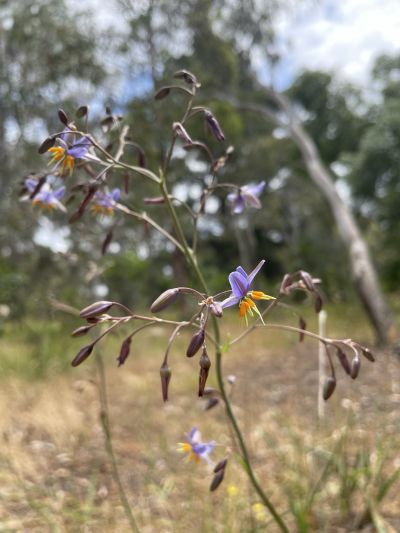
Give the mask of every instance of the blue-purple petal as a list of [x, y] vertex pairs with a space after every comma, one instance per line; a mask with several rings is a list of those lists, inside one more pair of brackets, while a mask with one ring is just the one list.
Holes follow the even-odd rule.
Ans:
[[254, 196], [258, 198], [263, 192], [267, 183], [264, 181], [262, 181], [257, 184], [253, 185], [249, 184], [242, 187], [242, 192], [245, 193], [247, 192]]
[[75, 158], [80, 159], [84, 157], [87, 153], [91, 145], [90, 141], [87, 137], [83, 137], [80, 139], [71, 146], [67, 151], [67, 153]]
[[67, 187], [63, 186], [61, 187], [55, 191], [54, 192], [54, 197], [58, 200], [59, 200], [64, 196], [66, 188]]
[[230, 307], [239, 303], [240, 300], [241, 299], [233, 295], [230, 296], [221, 302], [218, 302], [223, 309], [226, 308]]
[[251, 284], [255, 277], [258, 273], [262, 267], [265, 262], [265, 260], [261, 260], [251, 273], [248, 276], [248, 281], [249, 285]]
[[110, 195], [115, 202], [118, 202], [120, 198], [121, 194], [121, 192], [119, 188], [114, 188], [110, 194]]
[[233, 294], [239, 299], [245, 297], [249, 289], [250, 284], [248, 278], [239, 272], [235, 271], [229, 275], [229, 280], [232, 290]]

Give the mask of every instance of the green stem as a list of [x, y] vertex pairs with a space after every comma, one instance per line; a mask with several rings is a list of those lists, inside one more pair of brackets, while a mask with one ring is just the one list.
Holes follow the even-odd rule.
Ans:
[[[241, 431], [235, 416], [228, 396], [225, 389], [223, 376], [222, 363], [222, 352], [220, 346], [220, 331], [216, 316], [212, 316], [212, 320], [216, 344], [216, 372], [218, 384], [225, 406], [226, 412], [237, 438], [246, 470], [246, 472], [255, 490], [263, 503], [268, 509], [282, 532], [289, 533], [288, 528], [270, 500], [264, 492], [258, 481], [251, 465], [249, 454]], [[166, 202], [172, 218], [176, 232], [184, 250], [184, 255], [198, 278], [206, 294], [210, 294], [207, 285], [184, 235], [180, 222], [170, 199], [163, 175], [162, 174], [160, 181], [161, 190]]]
[[124, 509], [124, 511], [129, 522], [131, 531], [134, 533], [139, 533], [139, 529], [134, 517], [124, 489], [122, 483], [119, 473], [116, 459], [113, 448], [109, 417], [107, 390], [106, 376], [103, 361], [100, 353], [97, 351], [95, 356], [100, 380], [99, 387], [99, 391], [101, 406], [100, 418], [105, 437], [105, 446], [110, 459], [112, 470], [112, 475], [118, 489], [120, 500]]

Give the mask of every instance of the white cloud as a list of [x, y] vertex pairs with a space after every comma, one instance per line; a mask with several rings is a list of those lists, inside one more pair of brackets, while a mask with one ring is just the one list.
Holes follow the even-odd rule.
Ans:
[[368, 74], [377, 56], [383, 53], [394, 54], [400, 52], [400, 0], [343, 0], [339, 1], [329, 0], [322, 0], [317, 4], [309, 4], [305, 7], [298, 7], [282, 13], [277, 21], [278, 49], [282, 56], [282, 61], [278, 71], [278, 81], [282, 87], [289, 84], [291, 79], [299, 71], [303, 68], [335, 71], [341, 80], [355, 83], [365, 87], [368, 82]]

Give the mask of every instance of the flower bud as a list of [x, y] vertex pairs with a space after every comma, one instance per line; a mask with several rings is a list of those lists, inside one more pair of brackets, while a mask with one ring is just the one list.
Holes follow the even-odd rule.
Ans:
[[369, 349], [365, 347], [361, 347], [362, 354], [363, 354], [365, 358], [371, 362], [375, 362], [375, 358]]
[[129, 355], [130, 351], [131, 343], [131, 336], [128, 336], [123, 342], [121, 346], [119, 355], [117, 359], [118, 363], [118, 367], [119, 367], [124, 364], [124, 363]]
[[105, 255], [111, 242], [113, 237], [113, 232], [111, 228], [107, 233], [105, 238], [102, 244], [101, 251], [102, 255]]
[[168, 392], [169, 384], [171, 377], [171, 371], [167, 364], [168, 363], [163, 363], [160, 369], [161, 384], [162, 390], [162, 397], [164, 402], [168, 401]]
[[186, 352], [186, 356], [189, 357], [193, 357], [199, 350], [203, 344], [205, 337], [205, 333], [204, 329], [200, 329], [193, 335]]
[[163, 99], [169, 95], [170, 91], [170, 87], [168, 87], [167, 86], [159, 89], [156, 93], [154, 97], [156, 100], [160, 100]]
[[77, 118], [81, 118], [87, 115], [88, 113], [88, 106], [84, 105], [81, 105], [77, 110], [75, 114]]
[[220, 304], [221, 303], [215, 302], [213, 302], [209, 307], [210, 311], [217, 317], [219, 318], [223, 316], [223, 309]]
[[85, 335], [93, 326], [94, 325], [87, 325], [79, 327], [78, 328], [74, 330], [71, 334], [72, 337], [77, 337]]
[[350, 375], [352, 379], [356, 379], [359, 373], [360, 367], [360, 361], [359, 357], [354, 357], [351, 363]]
[[335, 377], [331, 376], [327, 378], [326, 379], [323, 388], [323, 398], [324, 400], [328, 400], [333, 393], [335, 389], [336, 385], [336, 381]]
[[58, 111], [58, 116], [60, 121], [66, 126], [68, 126], [68, 122], [69, 122], [68, 118], [64, 110], [60, 109]]
[[196, 77], [196, 76], [189, 71], [185, 70], [182, 69], [174, 73], [174, 78], [181, 79], [182, 79], [189, 85], [193, 85], [197, 88], [201, 86]]
[[219, 470], [214, 476], [210, 486], [210, 491], [212, 492], [216, 490], [222, 482], [224, 478], [224, 470]]
[[46, 152], [51, 148], [53, 147], [55, 143], [56, 137], [52, 136], [50, 136], [46, 138], [39, 147], [38, 149], [38, 153], [41, 154], [45, 153]]
[[203, 351], [199, 362], [200, 366], [199, 383], [198, 395], [199, 397], [203, 396], [205, 385], [208, 377], [210, 366], [211, 368], [211, 362], [209, 358], [206, 350], [204, 346]]
[[318, 313], [321, 311], [323, 303], [322, 299], [319, 293], [316, 293], [316, 296], [314, 302], [314, 308], [316, 313]]
[[204, 113], [205, 114], [206, 122], [210, 130], [216, 138], [216, 139], [220, 141], [224, 141], [225, 140], [225, 136], [217, 120], [213, 114], [208, 110], [205, 110]]
[[153, 303], [150, 308], [151, 312], [154, 313], [160, 312], [173, 303], [176, 299], [180, 291], [180, 288], [172, 288], [174, 289], [169, 289], [161, 294]]
[[105, 313], [113, 306], [113, 302], [107, 301], [99, 301], [91, 304], [80, 311], [80, 317], [85, 319], [89, 319]]
[[219, 471], [224, 470], [225, 470], [228, 460], [228, 458], [225, 458], [218, 462], [214, 468], [213, 472], [216, 473]]
[[214, 397], [210, 397], [205, 406], [205, 410], [209, 410], [213, 408], [214, 407], [219, 404], [219, 399]]
[[345, 353], [338, 346], [336, 353], [338, 359], [342, 367], [346, 373], [346, 374], [350, 375], [351, 373], [351, 369], [350, 364]]
[[173, 122], [173, 129], [177, 136], [181, 139], [186, 143], [188, 144], [192, 144], [193, 142], [191, 138], [181, 123], [177, 122]]
[[75, 357], [71, 363], [72, 366], [74, 367], [78, 366], [86, 360], [92, 352], [95, 345], [91, 344], [82, 348]]

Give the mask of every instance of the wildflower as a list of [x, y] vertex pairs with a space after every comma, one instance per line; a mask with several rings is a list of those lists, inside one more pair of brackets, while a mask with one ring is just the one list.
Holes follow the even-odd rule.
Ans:
[[[66, 209], [60, 200], [64, 195], [66, 188], [63, 186], [56, 190], [52, 190], [49, 184], [45, 183], [40, 189], [34, 196], [31, 201], [34, 206], [38, 206], [42, 208], [48, 208], [49, 210], [58, 209], [65, 212]], [[24, 183], [25, 188], [32, 194], [36, 189], [38, 184], [37, 180], [31, 178], [27, 178]]]
[[188, 454], [188, 461], [193, 460], [197, 463], [202, 459], [206, 461], [207, 463], [212, 464], [212, 462], [209, 457], [209, 455], [213, 450], [216, 444], [214, 441], [206, 443], [201, 442], [201, 435], [197, 428], [193, 427], [190, 432], [186, 434], [187, 442], [182, 443], [178, 443], [177, 451]]
[[120, 197], [121, 193], [120, 188], [116, 188], [109, 192], [105, 192], [97, 191], [93, 198], [92, 207], [93, 211], [98, 213], [112, 215], [114, 208]]
[[91, 145], [89, 138], [85, 136], [77, 140], [72, 146], [68, 147], [66, 140], [68, 138], [68, 134], [63, 132], [60, 136], [59, 139], [60, 146], [51, 147], [48, 150], [52, 156], [49, 165], [55, 163], [56, 167], [61, 164], [61, 174], [64, 175], [68, 174], [71, 175], [74, 169], [76, 159], [83, 159], [86, 155]]
[[230, 307], [239, 303], [239, 314], [240, 318], [245, 318], [247, 325], [247, 314], [253, 315], [253, 311], [262, 319], [262, 317], [254, 301], [255, 300], [272, 300], [276, 298], [268, 295], [261, 291], [250, 290], [251, 284], [265, 262], [263, 259], [248, 276], [242, 267], [238, 265], [237, 270], [229, 274], [229, 281], [232, 291], [231, 295], [220, 303], [222, 308]]
[[266, 520], [267, 516], [266, 509], [265, 511], [265, 506], [261, 503], [253, 503], [252, 508], [257, 522], [263, 522]]
[[239, 490], [237, 486], [232, 484], [229, 484], [226, 490], [229, 497], [234, 498], [239, 494]]
[[227, 196], [227, 200], [231, 205], [231, 209], [232, 213], [237, 214], [241, 214], [244, 210], [245, 207], [253, 207], [257, 209], [261, 209], [261, 204], [259, 200], [259, 197], [265, 189], [266, 183], [265, 181], [262, 181], [257, 184], [253, 185], [245, 185], [241, 187], [237, 193], [229, 193]]

